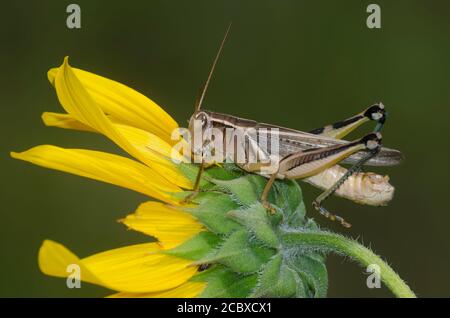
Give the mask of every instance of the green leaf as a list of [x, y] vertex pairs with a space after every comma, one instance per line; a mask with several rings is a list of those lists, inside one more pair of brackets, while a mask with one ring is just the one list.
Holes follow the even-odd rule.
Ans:
[[271, 297], [281, 297], [285, 298], [290, 297], [306, 297], [307, 295], [304, 285], [298, 274], [288, 266], [285, 263], [282, 255], [278, 254], [270, 260], [267, 264], [265, 264], [258, 280], [258, 284], [251, 296], [252, 297], [262, 297], [266, 298]]
[[214, 234], [210, 232], [205, 231], [201, 232], [192, 238], [186, 241], [180, 245], [172, 249], [163, 252], [166, 254], [186, 259], [195, 260], [201, 259], [214, 250], [218, 246], [221, 241], [219, 237]]
[[285, 210], [294, 211], [298, 208], [298, 206], [303, 200], [302, 193], [300, 188], [297, 182], [292, 180], [281, 180], [275, 182], [273, 186], [275, 193], [275, 198], [274, 203], [278, 205], [281, 209]]
[[265, 263], [275, 254], [274, 250], [260, 245], [255, 242], [250, 240], [250, 236], [248, 232], [244, 230], [240, 230], [233, 233], [227, 238], [224, 241], [213, 253], [198, 261], [199, 264], [206, 264], [217, 263], [222, 264], [228, 267], [233, 271], [239, 273], [253, 273], [259, 270], [261, 266]]
[[228, 212], [228, 216], [235, 220], [247, 228], [251, 232], [253, 233], [256, 238], [265, 244], [270, 247], [275, 248], [279, 247], [279, 241], [273, 227], [267, 210], [263, 207], [261, 203], [258, 202], [245, 209], [233, 210]]
[[[177, 165], [178, 168], [183, 175], [193, 184], [195, 183], [199, 170], [199, 166], [191, 163], [179, 163], [181, 164]], [[203, 177], [200, 181], [200, 188], [203, 188], [211, 185], [211, 183]]]
[[240, 204], [244, 206], [249, 206], [256, 202], [260, 199], [262, 191], [267, 181], [263, 177], [249, 174], [245, 176], [238, 178], [230, 180], [224, 180], [212, 179], [211, 181], [218, 186], [223, 189], [230, 193], [235, 200]]
[[235, 165], [230, 163], [224, 163], [219, 166], [216, 165], [207, 169], [206, 172], [208, 177], [211, 178], [219, 180], [229, 180], [238, 178], [242, 176], [243, 172], [243, 170], [239, 168]]
[[257, 274], [247, 275], [246, 276], [238, 274], [221, 265], [216, 265], [205, 271], [199, 273], [192, 277], [190, 281], [207, 282], [207, 286], [199, 296], [201, 298], [241, 298], [248, 297], [257, 284]]
[[305, 220], [305, 216], [306, 210], [303, 202], [303, 198], [301, 190], [297, 182], [290, 180], [282, 180], [274, 183], [273, 188], [273, 197], [272, 202], [282, 210], [284, 215], [284, 219], [283, 223], [290, 226], [295, 227], [303, 225]]
[[[205, 169], [203, 173], [202, 178], [200, 182], [200, 187], [211, 185], [210, 179], [225, 180], [229, 180], [234, 179], [242, 175], [239, 170], [235, 168], [235, 165], [223, 164], [222, 167], [214, 165]], [[194, 183], [197, 177], [198, 173], [200, 169], [200, 165], [196, 165], [191, 163], [180, 163], [177, 167], [184, 176], [193, 183]]]
[[328, 288], [328, 275], [326, 266], [324, 262], [324, 258], [320, 254], [316, 254], [312, 253], [311, 255], [295, 255], [295, 253], [293, 258], [289, 260], [289, 265], [297, 271], [305, 282], [307, 283], [312, 293], [313, 297], [326, 297]]
[[222, 193], [212, 192], [204, 192], [199, 194], [194, 200], [200, 204], [194, 207], [183, 207], [183, 210], [191, 214], [208, 229], [214, 233], [221, 235], [228, 235], [234, 231], [242, 228], [238, 223], [228, 217], [226, 213], [231, 210], [237, 209], [240, 206], [234, 202], [228, 195]]

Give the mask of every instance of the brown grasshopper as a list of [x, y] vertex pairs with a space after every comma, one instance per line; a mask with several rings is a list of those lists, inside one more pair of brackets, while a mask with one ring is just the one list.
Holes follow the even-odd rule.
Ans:
[[[275, 179], [302, 179], [320, 188], [328, 188], [313, 201], [314, 208], [327, 218], [338, 221], [345, 227], [352, 226], [341, 217], [327, 211], [321, 204], [334, 193], [362, 204], [384, 205], [392, 198], [394, 189], [388, 182], [388, 178], [371, 173], [360, 172], [363, 165], [382, 166], [396, 165], [404, 158], [399, 150], [389, 149], [381, 146], [382, 137], [380, 131], [386, 119], [387, 114], [382, 103], [374, 104], [362, 112], [345, 120], [307, 132], [262, 123], [226, 114], [202, 110], [201, 106], [208, 86], [230, 28], [229, 26], [216, 56], [189, 123], [189, 131], [193, 135], [200, 132], [202, 136], [200, 147], [191, 149], [193, 154], [201, 156], [201, 163], [194, 187], [194, 191], [185, 201], [191, 200], [198, 192], [200, 180], [206, 165], [212, 162], [205, 159], [205, 149], [222, 152], [238, 166], [248, 172], [261, 175], [269, 179], [263, 191], [261, 198], [262, 204], [274, 214], [275, 210], [266, 199]], [[377, 122], [374, 132], [354, 141], [340, 140], [360, 125], [369, 121]], [[276, 154], [260, 145], [278, 144]], [[338, 163], [353, 164], [348, 170], [338, 165]], [[240, 131], [243, 139], [236, 141], [235, 131]], [[270, 162], [276, 162], [276, 167], [267, 168]], [[214, 129], [217, 134], [210, 134]], [[230, 131], [234, 134], [225, 134]]]

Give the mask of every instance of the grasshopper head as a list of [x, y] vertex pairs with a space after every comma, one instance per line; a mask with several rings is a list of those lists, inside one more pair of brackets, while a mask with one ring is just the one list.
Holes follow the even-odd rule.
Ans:
[[189, 125], [188, 130], [189, 128], [190, 135], [193, 151], [195, 153], [202, 151], [206, 144], [210, 142], [211, 136], [210, 138], [211, 129], [213, 124], [212, 123], [211, 118], [207, 112], [203, 111], [196, 111], [191, 117], [189, 121]]
[[207, 112], [203, 111], [196, 111], [191, 117], [189, 121], [189, 130], [193, 135], [198, 129], [198, 133], [202, 133], [208, 128], [212, 126], [211, 122], [210, 117]]

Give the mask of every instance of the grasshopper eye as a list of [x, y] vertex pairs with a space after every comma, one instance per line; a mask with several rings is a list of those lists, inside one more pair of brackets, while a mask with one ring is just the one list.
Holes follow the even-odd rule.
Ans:
[[200, 122], [202, 128], [205, 128], [207, 125], [209, 121], [209, 119], [207, 115], [203, 112], [199, 112], [195, 117], [196, 120]]
[[204, 117], [206, 116], [201, 115], [203, 116], [200, 116], [196, 119], [201, 123], [201, 127], [205, 127], [207, 122], [206, 118]]

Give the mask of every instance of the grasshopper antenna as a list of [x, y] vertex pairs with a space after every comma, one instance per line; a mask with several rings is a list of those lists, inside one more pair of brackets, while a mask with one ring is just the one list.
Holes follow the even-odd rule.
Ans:
[[[199, 96], [196, 101], [195, 106], [195, 112], [198, 112], [201, 108], [201, 106], [214, 71], [221, 53], [223, 49], [225, 43], [229, 32], [231, 28], [232, 23], [230, 22], [215, 58], [209, 73], [206, 81], [203, 87], [200, 92]], [[205, 162], [202, 156], [202, 161], [195, 181], [192, 193], [185, 198], [182, 202], [187, 203], [191, 202], [194, 197], [199, 193], [200, 183], [203, 173], [205, 169]]]
[[199, 111], [203, 102], [208, 87], [219, 58], [223, 49], [225, 43], [229, 32], [233, 23], [230, 22], [220, 46], [213, 63], [209, 73], [206, 81], [195, 104], [195, 111]]

